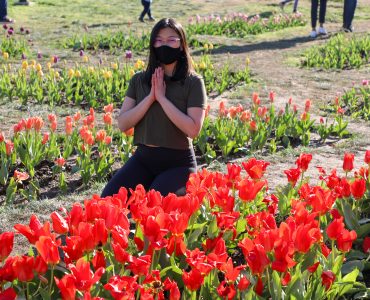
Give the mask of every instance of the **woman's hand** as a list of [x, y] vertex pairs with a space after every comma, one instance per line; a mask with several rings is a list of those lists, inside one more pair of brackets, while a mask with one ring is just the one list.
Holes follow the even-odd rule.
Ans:
[[[164, 71], [161, 67], [157, 67], [159, 68], [156, 68], [154, 73], [152, 76], [152, 89], [154, 85], [154, 89], [155, 98], [159, 103], [162, 102], [163, 99], [165, 99], [166, 87], [164, 80]], [[154, 84], [153, 83], [154, 80]]]
[[151, 80], [151, 89], [149, 95], [146, 97], [148, 97], [150, 102], [152, 103], [156, 100], [155, 91], [155, 78], [153, 73]]

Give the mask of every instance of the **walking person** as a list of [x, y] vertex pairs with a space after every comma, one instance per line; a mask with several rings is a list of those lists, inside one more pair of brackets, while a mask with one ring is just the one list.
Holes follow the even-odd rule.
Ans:
[[117, 193], [121, 187], [134, 189], [138, 184], [142, 184], [146, 190], [154, 189], [164, 195], [171, 193], [183, 196], [186, 192], [186, 186], [190, 173], [196, 172], [196, 161], [192, 141], [199, 133], [203, 125], [207, 100], [205, 85], [202, 78], [194, 72], [185, 33], [181, 25], [174, 20], [166, 18], [159, 21], [154, 27], [151, 33], [148, 64], [146, 70], [135, 74], [131, 79], [120, 113], [117, 119], [119, 128], [123, 132], [134, 127], [134, 143], [137, 147], [135, 153], [113, 177], [107, 184], [102, 193], [103, 198]]
[[284, 0], [279, 3], [279, 4], [282, 10], [283, 8], [284, 10], [284, 6], [289, 3], [294, 1], [293, 8], [293, 13], [297, 13], [298, 1], [299, 0]]
[[13, 23], [14, 21], [14, 20], [8, 17], [7, 14], [7, 0], [0, 0], [0, 23]]
[[353, 28], [352, 23], [354, 16], [357, 4], [357, 0], [346, 0], [344, 1], [343, 18], [343, 30], [346, 32], [353, 32]]
[[[312, 38], [316, 38], [318, 34], [319, 35], [326, 35], [327, 33], [326, 29], [324, 27], [326, 11], [327, 4], [327, 0], [311, 0], [311, 20], [312, 30], [310, 34], [311, 39]], [[317, 18], [319, 6], [320, 6], [319, 15], [319, 23], [320, 25], [318, 31], [316, 30], [317, 22]]]
[[139, 18], [139, 21], [144, 22], [144, 16], [147, 14], [149, 18], [150, 21], [155, 21], [151, 14], [151, 6], [152, 0], [141, 0], [141, 2], [144, 8]]

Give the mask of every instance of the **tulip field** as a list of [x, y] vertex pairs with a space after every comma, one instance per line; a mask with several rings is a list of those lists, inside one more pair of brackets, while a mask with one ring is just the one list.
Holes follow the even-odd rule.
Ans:
[[202, 130], [193, 141], [198, 167], [197, 173], [190, 175], [184, 196], [164, 195], [139, 185], [133, 191], [122, 188], [114, 196], [103, 198], [99, 196], [110, 178], [134, 154], [134, 127], [122, 133], [118, 128], [116, 119], [132, 76], [146, 69], [150, 32], [155, 22], [137, 20], [142, 8], [140, 1], [36, 0], [28, 6], [17, 6], [8, 0], [8, 15], [17, 21], [0, 27], [0, 300], [25, 299], [269, 299], [277, 300], [343, 299], [370, 299], [370, 0], [358, 1], [352, 34], [342, 32], [343, 1], [328, 1], [326, 20], [327, 35], [310, 38], [310, 1], [299, 1], [298, 12], [293, 13], [291, 3], [281, 8], [278, 1], [259, 0], [241, 1], [156, 0], [151, 3], [154, 18], [172, 17], [182, 24], [186, 32], [195, 71], [203, 77], [208, 97], [208, 105]]

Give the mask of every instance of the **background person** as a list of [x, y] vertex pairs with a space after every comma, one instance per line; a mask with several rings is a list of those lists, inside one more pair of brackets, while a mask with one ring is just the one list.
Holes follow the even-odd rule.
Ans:
[[121, 187], [134, 189], [138, 184], [142, 184], [146, 190], [154, 189], [165, 195], [171, 192], [180, 195], [184, 195], [186, 191], [185, 187], [191, 172], [196, 172], [196, 161], [192, 141], [199, 133], [203, 124], [207, 99], [203, 79], [193, 71], [192, 63], [184, 31], [181, 25], [172, 19], [162, 19], [154, 27], [151, 34], [149, 60], [146, 71], [136, 73], [131, 80], [118, 118], [118, 126], [122, 132], [134, 127], [134, 144], [138, 146], [134, 154], [107, 184], [102, 193], [103, 198], [117, 193]]
[[139, 21], [144, 22], [144, 16], [147, 14], [149, 18], [150, 21], [155, 21], [151, 14], [151, 6], [152, 0], [141, 0], [141, 2], [144, 8], [139, 18]]
[[[279, 4], [282, 9], [284, 9], [284, 6], [289, 3], [292, 2], [293, 2], [293, 0], [284, 0], [279, 3]], [[297, 11], [298, 4], [298, 0], [294, 0], [293, 8], [293, 13], [296, 13]]]
[[353, 20], [357, 4], [357, 0], [344, 0], [343, 19], [343, 30], [346, 32], [352, 32], [353, 30], [352, 22]]
[[[311, 20], [312, 30], [309, 37], [316, 38], [318, 34], [321, 35], [326, 35], [327, 33], [326, 29], [324, 27], [326, 11], [327, 4], [327, 0], [311, 0]], [[319, 5], [320, 5], [319, 16], [319, 22], [320, 26], [317, 32], [316, 30], [317, 22], [317, 18]]]
[[13, 20], [7, 16], [7, 0], [0, 0], [0, 23], [12, 23], [15, 21]]

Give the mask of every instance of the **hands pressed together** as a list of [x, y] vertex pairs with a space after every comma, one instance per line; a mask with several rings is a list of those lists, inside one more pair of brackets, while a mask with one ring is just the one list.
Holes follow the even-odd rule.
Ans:
[[164, 79], [164, 71], [161, 67], [157, 67], [159, 68], [156, 68], [154, 74], [152, 75], [151, 84], [152, 84], [151, 89], [149, 96], [152, 101], [153, 102], [157, 100], [160, 104], [164, 98], [165, 100], [166, 85]]

